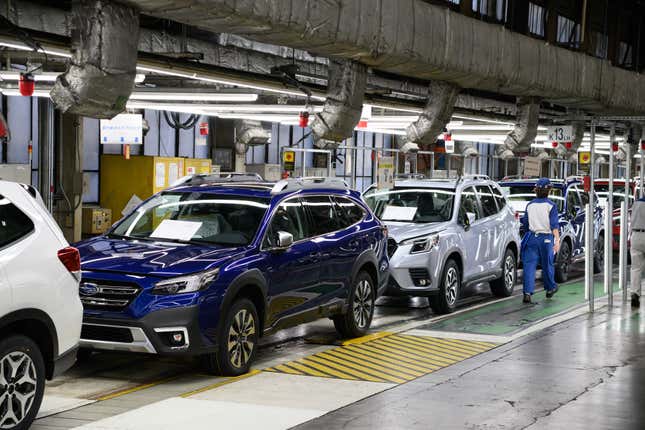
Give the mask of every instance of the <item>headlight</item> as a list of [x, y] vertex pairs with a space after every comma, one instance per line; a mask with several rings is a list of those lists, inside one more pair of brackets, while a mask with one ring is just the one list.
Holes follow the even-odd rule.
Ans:
[[434, 247], [438, 245], [439, 239], [439, 235], [438, 234], [427, 237], [414, 239], [410, 239], [402, 243], [402, 245], [412, 245], [412, 248], [410, 250], [410, 254], [414, 254], [426, 252], [431, 251]]
[[193, 275], [179, 277], [161, 281], [155, 284], [154, 288], [152, 290], [152, 294], [163, 295], [170, 295], [187, 293], [199, 291], [204, 289], [212, 282], [216, 279], [219, 273], [219, 268]]

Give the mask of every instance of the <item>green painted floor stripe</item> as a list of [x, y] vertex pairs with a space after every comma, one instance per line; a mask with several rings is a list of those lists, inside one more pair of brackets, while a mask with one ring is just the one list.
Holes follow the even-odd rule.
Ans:
[[[559, 292], [551, 299], [546, 299], [544, 291], [536, 293], [532, 299], [538, 303], [530, 305], [523, 304], [521, 295], [512, 299], [499, 302], [453, 316], [438, 322], [419, 327], [421, 329], [451, 332], [461, 332], [488, 335], [510, 335], [527, 328], [539, 321], [585, 303], [584, 295], [585, 289], [583, 280], [560, 285]], [[602, 281], [597, 278], [594, 287], [596, 298], [605, 296]], [[614, 285], [614, 291], [618, 291], [617, 281]]]

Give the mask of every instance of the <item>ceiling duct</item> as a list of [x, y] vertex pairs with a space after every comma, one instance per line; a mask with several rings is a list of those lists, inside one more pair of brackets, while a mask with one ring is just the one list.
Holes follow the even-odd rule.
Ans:
[[271, 135], [269, 131], [263, 128], [260, 121], [248, 120], [235, 120], [235, 147], [236, 153], [242, 155], [246, 153], [249, 147], [254, 146], [267, 145], [270, 141]]
[[406, 130], [407, 139], [411, 142], [428, 146], [434, 144], [440, 134], [444, 132], [446, 126], [450, 121], [459, 92], [460, 88], [452, 84], [438, 81], [432, 81], [429, 86], [429, 95], [428, 102], [416, 121], [408, 126]]
[[314, 135], [315, 146], [328, 148], [338, 146], [338, 143], [352, 136], [353, 132], [361, 117], [363, 101], [367, 79], [367, 67], [354, 61], [344, 60], [330, 60], [328, 85], [326, 99], [322, 112], [316, 114], [311, 124], [311, 128]]
[[126, 103], [132, 91], [135, 79], [139, 31], [139, 14], [134, 8], [103, 0], [79, 0], [72, 3], [72, 57], [71, 64], [66, 72], [58, 77], [56, 84], [51, 93], [51, 97], [58, 109], [65, 113], [72, 113], [95, 118], [111, 118], [125, 110]]
[[517, 153], [529, 151], [533, 142], [537, 135], [537, 130], [539, 119], [539, 109], [540, 111], [539, 99], [532, 97], [519, 97], [517, 103], [518, 111], [514, 128], [507, 136], [503, 144], [498, 147], [496, 151], [498, 156], [504, 159], [508, 159], [514, 157]]
[[459, 142], [456, 146], [457, 149], [459, 154], [463, 155], [465, 157], [475, 157], [480, 155], [473, 142]]

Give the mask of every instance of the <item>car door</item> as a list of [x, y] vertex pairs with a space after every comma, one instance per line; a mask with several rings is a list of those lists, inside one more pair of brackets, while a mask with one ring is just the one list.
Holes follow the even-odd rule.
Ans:
[[[266, 276], [268, 280], [268, 326], [274, 325], [279, 321], [291, 319], [310, 319], [306, 314], [312, 306], [310, 301], [319, 295], [316, 292], [320, 279], [320, 250], [309, 231], [309, 225], [306, 212], [299, 198], [291, 198], [280, 203], [273, 214], [263, 244], [263, 251], [266, 264]], [[292, 234], [294, 241], [288, 250], [276, 250], [276, 237], [279, 230]]]
[[485, 247], [482, 263], [487, 273], [500, 267], [501, 251], [502, 253], [504, 244], [500, 243], [502, 239], [504, 226], [503, 219], [500, 219], [500, 212], [494, 195], [488, 185], [479, 185], [475, 187], [482, 211], [484, 217], [482, 221], [485, 230], [484, 232], [486, 249]]
[[[464, 228], [462, 235], [462, 245], [461, 250], [465, 260], [463, 278], [465, 280], [470, 280], [482, 276], [485, 272], [485, 264], [488, 245], [487, 240], [487, 228], [480, 205], [473, 187], [470, 186], [463, 189], [461, 195], [459, 213], [459, 222]], [[466, 220], [469, 213], [475, 215], [473, 221], [469, 223]]]
[[576, 185], [568, 187], [566, 199], [567, 205], [567, 215], [570, 220], [574, 235], [573, 242], [572, 257], [576, 257], [581, 256], [584, 252], [585, 220], [586, 216], [584, 203], [582, 200], [578, 187]]
[[321, 259], [319, 267], [320, 273], [320, 284], [317, 291], [319, 295], [317, 304], [323, 305], [339, 297], [343, 297], [348, 289], [353, 265], [359, 251], [360, 243], [355, 234], [348, 229], [348, 221], [339, 214], [340, 207], [330, 196], [322, 195], [320, 196], [309, 196], [302, 198], [310, 218], [310, 227], [321, 254]]

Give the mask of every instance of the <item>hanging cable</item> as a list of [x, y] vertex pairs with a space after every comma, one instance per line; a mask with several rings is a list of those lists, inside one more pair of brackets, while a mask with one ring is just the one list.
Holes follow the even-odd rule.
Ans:
[[201, 115], [191, 114], [186, 121], [182, 122], [179, 113], [174, 112], [168, 113], [167, 111], [163, 111], [164, 117], [167, 124], [174, 129], [181, 129], [186, 130], [194, 128], [198, 121]]

